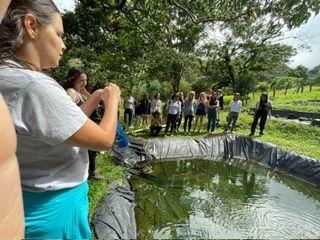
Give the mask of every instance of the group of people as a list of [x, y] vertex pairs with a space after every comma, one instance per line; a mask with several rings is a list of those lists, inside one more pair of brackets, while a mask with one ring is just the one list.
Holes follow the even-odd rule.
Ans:
[[[165, 124], [165, 134], [168, 134], [169, 130], [171, 135], [178, 131], [182, 121], [183, 121], [183, 130], [185, 134], [190, 134], [192, 128], [194, 132], [200, 132], [203, 126], [204, 119], [207, 115], [207, 124], [206, 128], [207, 132], [214, 132], [216, 127], [219, 123], [220, 119], [220, 111], [224, 109], [224, 99], [221, 90], [214, 91], [201, 92], [197, 100], [196, 99], [196, 94], [194, 91], [190, 91], [185, 99], [182, 92], [178, 92], [173, 94], [170, 99], [163, 104], [160, 98], [160, 93], [156, 93], [151, 101], [146, 93], [142, 101], [140, 102], [135, 101], [132, 95], [132, 91], [129, 91], [127, 96], [124, 101], [124, 122], [129, 126], [131, 126], [133, 119], [136, 118], [136, 122], [141, 123], [140, 118], [140, 113], [143, 112], [143, 118], [148, 119], [151, 115], [150, 130], [150, 134], [155, 136], [159, 134], [162, 129], [162, 125]], [[266, 93], [262, 93], [259, 101], [257, 102], [254, 116], [254, 120], [251, 126], [251, 131], [249, 135], [253, 136], [259, 120], [260, 118], [260, 130], [259, 134], [263, 136], [263, 133], [267, 117], [269, 115], [272, 108], [272, 104]], [[230, 103], [224, 131], [225, 133], [230, 130], [232, 133], [235, 128], [242, 106], [241, 96], [240, 93], [235, 93], [233, 99]], [[143, 123], [148, 125], [148, 120], [144, 120]], [[142, 105], [143, 107], [143, 111], [138, 107]]]
[[[88, 215], [88, 174], [95, 172], [94, 166], [90, 167], [88, 149], [93, 152], [110, 149], [114, 142], [118, 117], [118, 110], [121, 91], [116, 84], [111, 83], [90, 93], [86, 88], [88, 77], [85, 73], [77, 70], [70, 72], [68, 78], [70, 85], [64, 89], [53, 79], [42, 72], [43, 70], [57, 67], [66, 48], [62, 38], [64, 33], [61, 14], [52, 0], [10, 0], [1, 1], [0, 14], [8, 7], [0, 26], [0, 94], [1, 125], [0, 132], [1, 148], [0, 157], [2, 197], [0, 203], [0, 233], [2, 238], [15, 239], [91, 239]], [[149, 115], [152, 114], [153, 133], [157, 134], [161, 129], [155, 127], [161, 125], [161, 110], [165, 117], [167, 125], [165, 131], [172, 133], [178, 129], [183, 115], [185, 119], [184, 126], [185, 132], [190, 132], [194, 116], [195, 120], [194, 130], [200, 131], [204, 115], [208, 115], [207, 131], [214, 131], [216, 121], [219, 117], [219, 109], [223, 109], [223, 97], [214, 92], [208, 95], [200, 93], [199, 100], [195, 101], [195, 93], [191, 91], [185, 100], [182, 94], [173, 94], [172, 98], [162, 108], [159, 93], [150, 102], [146, 93], [142, 102], [136, 103], [130, 93], [125, 103], [125, 123], [131, 125], [133, 113], [140, 115], [144, 124], [148, 124]], [[261, 117], [260, 126], [265, 124], [266, 112], [273, 107], [264, 94], [259, 102], [252, 127], [253, 133], [257, 124], [257, 119]], [[241, 104], [237, 93], [230, 109], [228, 126], [236, 121]], [[97, 119], [92, 115], [103, 104], [103, 115]]]
[[157, 135], [162, 129], [162, 123], [166, 123], [165, 133], [168, 133], [169, 129], [171, 134], [178, 131], [183, 119], [185, 120], [183, 127], [185, 133], [190, 133], [194, 117], [195, 119], [195, 123], [194, 130], [200, 131], [201, 130], [204, 117], [208, 114], [208, 124], [207, 131], [214, 131], [216, 121], [219, 121], [219, 113], [223, 108], [223, 96], [220, 89], [218, 92], [213, 91], [206, 94], [205, 92], [201, 92], [197, 101], [195, 98], [196, 96], [194, 91], [190, 91], [185, 100], [183, 92], [174, 93], [169, 100], [163, 104], [160, 98], [160, 94], [158, 91], [150, 101], [146, 92], [141, 101], [136, 101], [132, 95], [132, 91], [129, 91], [124, 100], [124, 125], [130, 127], [134, 118], [137, 125], [141, 125], [141, 123], [148, 126], [148, 119], [151, 118], [151, 123], [150, 130], [152, 135]]

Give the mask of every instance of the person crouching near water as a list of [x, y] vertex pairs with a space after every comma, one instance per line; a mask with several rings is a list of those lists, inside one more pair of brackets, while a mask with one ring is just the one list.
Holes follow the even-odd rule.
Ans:
[[249, 136], [253, 136], [255, 132], [256, 127], [259, 120], [260, 118], [260, 130], [259, 135], [261, 136], [265, 133], [263, 133], [268, 115], [271, 116], [272, 104], [272, 102], [268, 100], [268, 94], [266, 93], [262, 93], [260, 97], [260, 101], [257, 102], [256, 105], [254, 116], [254, 119], [251, 126], [251, 132], [249, 135]]
[[231, 133], [232, 133], [236, 125], [236, 123], [238, 119], [242, 105], [241, 97], [240, 93], [236, 93], [235, 92], [234, 97], [230, 104], [229, 112], [227, 118], [227, 125], [224, 132], [226, 133], [230, 127], [231, 123], [232, 123], [231, 129]]
[[152, 136], [156, 136], [159, 135], [160, 131], [162, 130], [162, 126], [161, 125], [162, 121], [161, 117], [160, 112], [156, 110], [157, 111], [153, 112], [151, 121], [150, 132]]
[[[25, 215], [25, 239], [90, 239], [91, 235], [88, 216], [89, 205], [88, 198], [88, 172], [89, 162], [87, 149], [92, 149], [97, 151], [110, 149], [114, 142], [117, 123], [117, 114], [120, 90], [117, 85], [110, 83], [107, 87], [103, 88], [97, 98], [88, 98], [80, 107], [75, 104], [60, 85], [52, 78], [40, 71], [57, 67], [64, 51], [66, 48], [62, 38], [64, 33], [61, 14], [52, 0], [12, 0], [7, 12], [0, 26], [0, 91], [11, 112], [18, 141], [17, 155], [20, 169]], [[99, 125], [88, 118], [96, 108], [102, 99], [105, 105], [104, 115]]]

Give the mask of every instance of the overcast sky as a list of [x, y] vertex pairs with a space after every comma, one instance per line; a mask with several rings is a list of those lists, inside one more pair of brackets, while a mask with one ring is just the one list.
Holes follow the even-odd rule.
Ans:
[[[294, 46], [294, 47], [298, 48], [298, 54], [291, 59], [290, 67], [295, 67], [299, 65], [303, 65], [311, 69], [316, 66], [320, 64], [320, 13], [315, 17], [310, 18], [308, 22], [298, 28], [288, 32], [285, 35], [286, 39], [282, 40], [283, 43]], [[66, 10], [72, 11], [75, 6], [75, 0], [54, 0], [58, 8], [63, 12]], [[307, 44], [310, 48], [308, 49], [300, 49], [299, 46], [303, 44]]]

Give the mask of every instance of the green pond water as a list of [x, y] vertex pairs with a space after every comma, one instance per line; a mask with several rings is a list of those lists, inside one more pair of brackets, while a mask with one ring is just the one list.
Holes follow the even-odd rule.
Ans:
[[133, 175], [131, 181], [135, 196], [137, 205], [135, 209], [138, 234], [138, 239], [215, 239], [219, 238], [228, 239], [232, 238], [261, 239], [320, 239], [320, 190], [304, 182], [283, 174], [274, 172], [258, 165], [245, 163], [231, 165], [227, 163], [202, 160], [186, 160], [182, 161], [160, 161], [152, 163], [152, 171], [149, 175], [141, 176]]

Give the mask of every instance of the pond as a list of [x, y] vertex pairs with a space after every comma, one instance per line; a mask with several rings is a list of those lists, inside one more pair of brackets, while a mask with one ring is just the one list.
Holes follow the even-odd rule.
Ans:
[[152, 162], [152, 173], [143, 176], [133, 175], [130, 180], [135, 196], [138, 239], [213, 239], [222, 238], [226, 239], [235, 238], [274, 239], [293, 239], [320, 238], [320, 189], [292, 177], [266, 169], [253, 163], [229, 164], [230, 161], [219, 162], [204, 160], [162, 161]]

